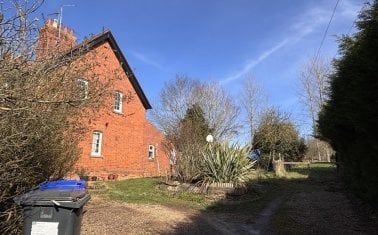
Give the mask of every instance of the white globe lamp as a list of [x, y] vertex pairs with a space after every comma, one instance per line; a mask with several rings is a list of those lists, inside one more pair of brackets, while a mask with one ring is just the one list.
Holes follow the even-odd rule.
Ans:
[[206, 136], [206, 140], [208, 143], [212, 143], [214, 141], [214, 137], [210, 134]]

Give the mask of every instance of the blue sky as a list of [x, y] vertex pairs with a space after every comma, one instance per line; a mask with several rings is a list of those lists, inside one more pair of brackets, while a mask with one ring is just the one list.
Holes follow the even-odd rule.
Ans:
[[[237, 97], [244, 77], [252, 74], [264, 89], [271, 104], [291, 113], [293, 118], [300, 127], [302, 134], [309, 133], [309, 125], [302, 106], [298, 101], [298, 91], [299, 87], [298, 76], [300, 67], [318, 48], [336, 0], [166, 0], [114, 0], [110, 1], [100, 0], [83, 1], [65, 0], [46, 0], [41, 12], [46, 15], [59, 11], [60, 5], [73, 3], [76, 7], [64, 7], [63, 24], [73, 28], [78, 38], [101, 32], [103, 27], [111, 29], [128, 60], [151, 103], [157, 102], [159, 93], [165, 82], [174, 78], [176, 74], [184, 74], [196, 79], [219, 81], [229, 92]], [[363, 5], [364, 0], [340, 0], [336, 13], [321, 51], [322, 56], [328, 58], [334, 57], [337, 52], [336, 35], [346, 34], [353, 24], [358, 12]]]

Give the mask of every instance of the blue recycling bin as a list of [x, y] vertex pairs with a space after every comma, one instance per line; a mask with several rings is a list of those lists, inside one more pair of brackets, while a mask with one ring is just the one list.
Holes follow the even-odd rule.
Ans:
[[55, 181], [51, 181], [40, 184], [38, 188], [14, 199], [16, 203], [23, 207], [24, 223], [23, 233], [26, 235], [40, 234], [57, 235], [79, 235], [80, 231], [84, 205], [90, 200], [90, 196], [87, 192], [86, 187], [86, 182], [82, 180], [78, 181], [74, 180], [59, 180]]

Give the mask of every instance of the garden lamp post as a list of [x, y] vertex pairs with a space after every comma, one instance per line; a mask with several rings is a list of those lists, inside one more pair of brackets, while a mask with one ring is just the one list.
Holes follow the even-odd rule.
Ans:
[[210, 134], [206, 136], [206, 140], [208, 143], [212, 143], [214, 141], [214, 137]]

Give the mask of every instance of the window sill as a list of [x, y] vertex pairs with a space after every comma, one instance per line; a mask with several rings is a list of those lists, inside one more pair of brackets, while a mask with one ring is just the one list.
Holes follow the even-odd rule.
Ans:
[[103, 158], [103, 156], [101, 155], [94, 154], [90, 154], [90, 157], [93, 158]]
[[123, 115], [123, 112], [122, 111], [114, 110], [113, 111], [113, 112], [119, 115]]

